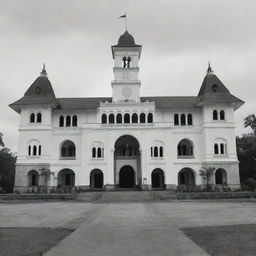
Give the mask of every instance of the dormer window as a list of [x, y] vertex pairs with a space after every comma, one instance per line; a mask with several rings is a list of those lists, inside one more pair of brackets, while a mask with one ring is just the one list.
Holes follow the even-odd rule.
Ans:
[[213, 86], [212, 84], [212, 90], [213, 92], [217, 92], [218, 88], [218, 85], [214, 84]]

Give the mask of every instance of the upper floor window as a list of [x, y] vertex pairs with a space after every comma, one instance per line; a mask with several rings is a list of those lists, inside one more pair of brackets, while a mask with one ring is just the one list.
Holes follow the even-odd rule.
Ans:
[[64, 126], [68, 127], [72, 126], [73, 127], [77, 127], [77, 125], [78, 119], [76, 115], [70, 116], [69, 115], [65, 117], [62, 114], [59, 118], [59, 127], [64, 127]]
[[122, 59], [123, 63], [123, 68], [130, 68], [131, 66], [131, 58], [129, 55], [128, 57], [124, 56]]
[[174, 116], [174, 124], [175, 126], [182, 125], [182, 126], [189, 125], [189, 126], [193, 125], [193, 117], [191, 113], [187, 114], [183, 114], [185, 113], [181, 114], [175, 113]]
[[114, 115], [115, 114], [110, 114], [109, 117], [109, 122], [110, 124], [114, 124], [114, 118], [115, 120]]
[[133, 113], [132, 116], [132, 123], [138, 123], [138, 117], [137, 113]]
[[102, 114], [101, 119], [102, 124], [106, 124], [107, 122], [107, 115], [106, 114]]
[[118, 113], [116, 117], [116, 123], [120, 124], [121, 122], [122, 124], [122, 114]]
[[41, 154], [41, 147], [40, 142], [36, 140], [33, 140], [29, 143], [28, 148], [28, 156], [40, 156]]
[[225, 140], [223, 139], [217, 139], [214, 143], [214, 154], [217, 155], [226, 155], [227, 153], [227, 145]]
[[39, 111], [37, 114], [33, 113], [30, 114], [30, 123], [36, 123], [34, 122], [41, 123], [42, 121], [42, 115]]
[[179, 143], [177, 148], [177, 152], [178, 158], [182, 158], [191, 157], [193, 156], [193, 145], [192, 141], [191, 141], [188, 139], [182, 139]]
[[219, 111], [215, 109], [213, 112], [213, 120], [225, 120], [225, 112], [226, 111], [222, 110]]
[[163, 158], [163, 153], [164, 155], [163, 148], [163, 143], [159, 141], [155, 141], [153, 144], [150, 149], [152, 159], [153, 158]]
[[174, 116], [174, 125], [179, 125], [179, 116], [180, 115], [176, 114]]
[[145, 123], [146, 119], [145, 121], [146, 118], [145, 113], [141, 113], [140, 116], [140, 123]]
[[102, 143], [97, 142], [93, 144], [92, 149], [92, 158], [104, 158], [104, 147]]
[[153, 114], [152, 113], [148, 113], [147, 120], [148, 123], [153, 123]]
[[60, 154], [62, 158], [75, 158], [76, 154], [76, 147], [74, 143], [75, 142], [73, 142], [69, 140], [65, 141], [61, 144], [61, 150]]
[[130, 123], [130, 114], [126, 113], [124, 116], [124, 123]]

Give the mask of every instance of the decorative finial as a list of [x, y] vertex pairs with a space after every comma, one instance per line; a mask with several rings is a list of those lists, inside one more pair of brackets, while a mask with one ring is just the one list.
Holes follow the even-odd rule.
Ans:
[[211, 68], [210, 62], [209, 60], [208, 64], [208, 68], [207, 71], [208, 75], [209, 73], [213, 73], [212, 66]]
[[47, 76], [46, 68], [45, 67], [45, 62], [43, 65], [43, 68], [40, 74], [40, 76]]

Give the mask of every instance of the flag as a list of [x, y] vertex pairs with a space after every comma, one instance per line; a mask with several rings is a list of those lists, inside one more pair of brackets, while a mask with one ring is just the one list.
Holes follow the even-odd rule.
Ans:
[[122, 15], [119, 17], [117, 18], [126, 18], [126, 14]]

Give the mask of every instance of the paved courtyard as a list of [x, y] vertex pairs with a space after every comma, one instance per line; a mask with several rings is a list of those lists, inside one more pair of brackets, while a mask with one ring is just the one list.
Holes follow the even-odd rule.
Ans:
[[190, 202], [172, 201], [174, 202], [154, 203], [123, 203], [101, 204], [66, 202], [11, 204], [0, 204], [0, 227], [51, 227], [78, 228], [74, 232], [59, 243], [46, 254], [47, 256], [70, 255], [78, 255], [91, 256], [102, 255], [106, 256], [111, 255], [120, 255], [124, 256], [129, 255], [182, 255], [191, 256], [208, 255], [205, 251], [200, 248], [181, 231], [182, 228], [193, 227], [216, 226], [244, 224], [256, 224], [256, 202], [214, 202], [210, 201], [206, 202]]

